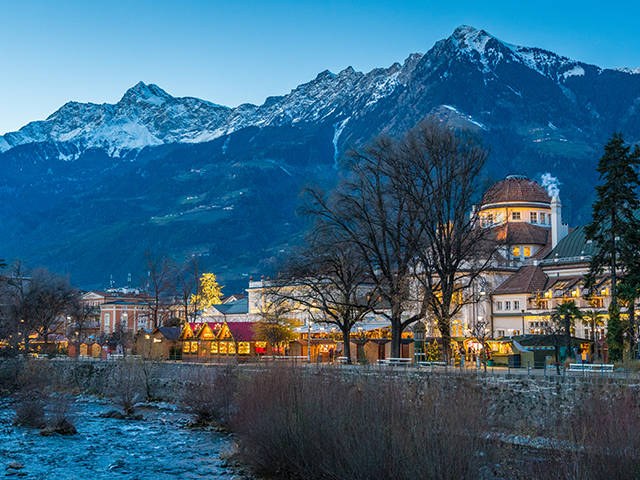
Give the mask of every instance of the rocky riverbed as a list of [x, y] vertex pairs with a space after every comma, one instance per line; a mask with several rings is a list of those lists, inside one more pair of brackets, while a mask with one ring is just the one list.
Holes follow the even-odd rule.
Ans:
[[109, 418], [100, 418], [100, 414], [114, 409], [114, 405], [109, 401], [89, 396], [70, 397], [72, 419], [79, 433], [71, 436], [41, 436], [37, 430], [13, 425], [14, 411], [13, 406], [14, 400], [10, 398], [0, 399], [0, 477], [9, 478], [72, 480], [85, 478], [98, 479], [224, 479], [241, 478], [227, 464], [225, 458], [233, 447], [232, 439], [215, 431], [189, 428], [190, 417], [169, 403], [139, 405], [135, 412], [143, 414], [144, 420], [121, 420]]

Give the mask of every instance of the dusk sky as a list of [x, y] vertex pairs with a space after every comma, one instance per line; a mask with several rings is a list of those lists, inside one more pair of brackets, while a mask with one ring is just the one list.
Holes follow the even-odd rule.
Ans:
[[526, 4], [512, 1], [473, 1], [439, 2], [421, 1], [323, 2], [287, 1], [235, 2], [194, 1], [107, 1], [16, 2], [0, 0], [0, 134], [20, 128], [29, 121], [43, 119], [69, 100], [116, 103], [127, 89], [140, 80], [157, 84], [175, 96], [194, 96], [232, 107], [245, 102], [262, 103], [267, 96], [283, 94], [326, 69], [336, 72], [350, 65], [364, 71], [402, 61], [412, 52], [426, 52], [437, 40], [449, 36], [458, 25], [465, 24], [484, 29], [506, 42], [549, 49], [566, 56], [605, 67], [640, 67], [640, 2], [558, 1], [540, 0]]

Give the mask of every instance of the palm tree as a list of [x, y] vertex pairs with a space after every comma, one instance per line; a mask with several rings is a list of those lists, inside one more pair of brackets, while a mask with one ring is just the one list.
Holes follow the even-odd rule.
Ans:
[[592, 358], [599, 357], [599, 354], [596, 348], [597, 337], [596, 332], [596, 327], [600, 327], [604, 326], [605, 318], [594, 305], [591, 310], [587, 310], [583, 315], [582, 320], [583, 325], [589, 327], [591, 332], [591, 337], [593, 341], [592, 352]]
[[551, 318], [552, 323], [559, 327], [559, 330], [564, 331], [565, 343], [567, 350], [567, 356], [569, 356], [571, 349], [571, 332], [575, 327], [575, 321], [583, 318], [582, 313], [573, 300], [557, 305], [552, 313]]

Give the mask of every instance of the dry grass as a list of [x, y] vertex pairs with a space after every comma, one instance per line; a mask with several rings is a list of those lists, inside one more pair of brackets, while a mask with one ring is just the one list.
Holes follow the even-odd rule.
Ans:
[[124, 359], [118, 361], [117, 365], [112, 369], [107, 388], [107, 394], [113, 397], [115, 401], [119, 404], [125, 416], [133, 416], [135, 409], [135, 404], [144, 396], [143, 379], [139, 363], [134, 360]]
[[497, 445], [487, 439], [487, 423], [483, 407], [483, 393], [473, 383], [462, 378], [450, 383], [437, 383], [432, 386], [395, 379], [378, 377], [344, 378], [334, 372], [325, 372], [309, 375], [292, 368], [274, 368], [248, 378], [240, 384], [237, 411], [231, 426], [239, 438], [240, 456], [260, 473], [284, 478], [327, 479], [404, 479], [427, 478], [450, 479], [469, 478], [486, 469], [497, 453]]
[[230, 418], [235, 404], [234, 400], [237, 389], [237, 369], [231, 365], [218, 368], [199, 368], [193, 372], [189, 379], [183, 395], [182, 402], [189, 411], [196, 415], [198, 424], [205, 425], [213, 423], [226, 427]]

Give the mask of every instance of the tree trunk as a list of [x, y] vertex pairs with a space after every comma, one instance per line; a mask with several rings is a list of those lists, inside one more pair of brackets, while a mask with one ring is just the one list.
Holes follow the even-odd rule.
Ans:
[[556, 343], [555, 348], [555, 356], [556, 370], [558, 375], [560, 375], [559, 358], [559, 347]]
[[572, 352], [571, 345], [570, 319], [569, 315], [565, 315], [564, 321], [565, 325], [565, 340], [567, 351], [566, 358], [570, 357]]
[[631, 298], [629, 302], [628, 311], [628, 317], [629, 315], [628, 321], [629, 325], [628, 329], [629, 333], [629, 338], [630, 350], [632, 357], [634, 356], [635, 334], [635, 298]]
[[392, 319], [391, 324], [391, 358], [400, 358], [401, 352], [401, 339], [402, 329], [400, 323], [400, 319]]
[[346, 357], [346, 361], [347, 365], [352, 363], [351, 359], [350, 338], [350, 330], [346, 327], [342, 329], [343, 339], [343, 356]]

